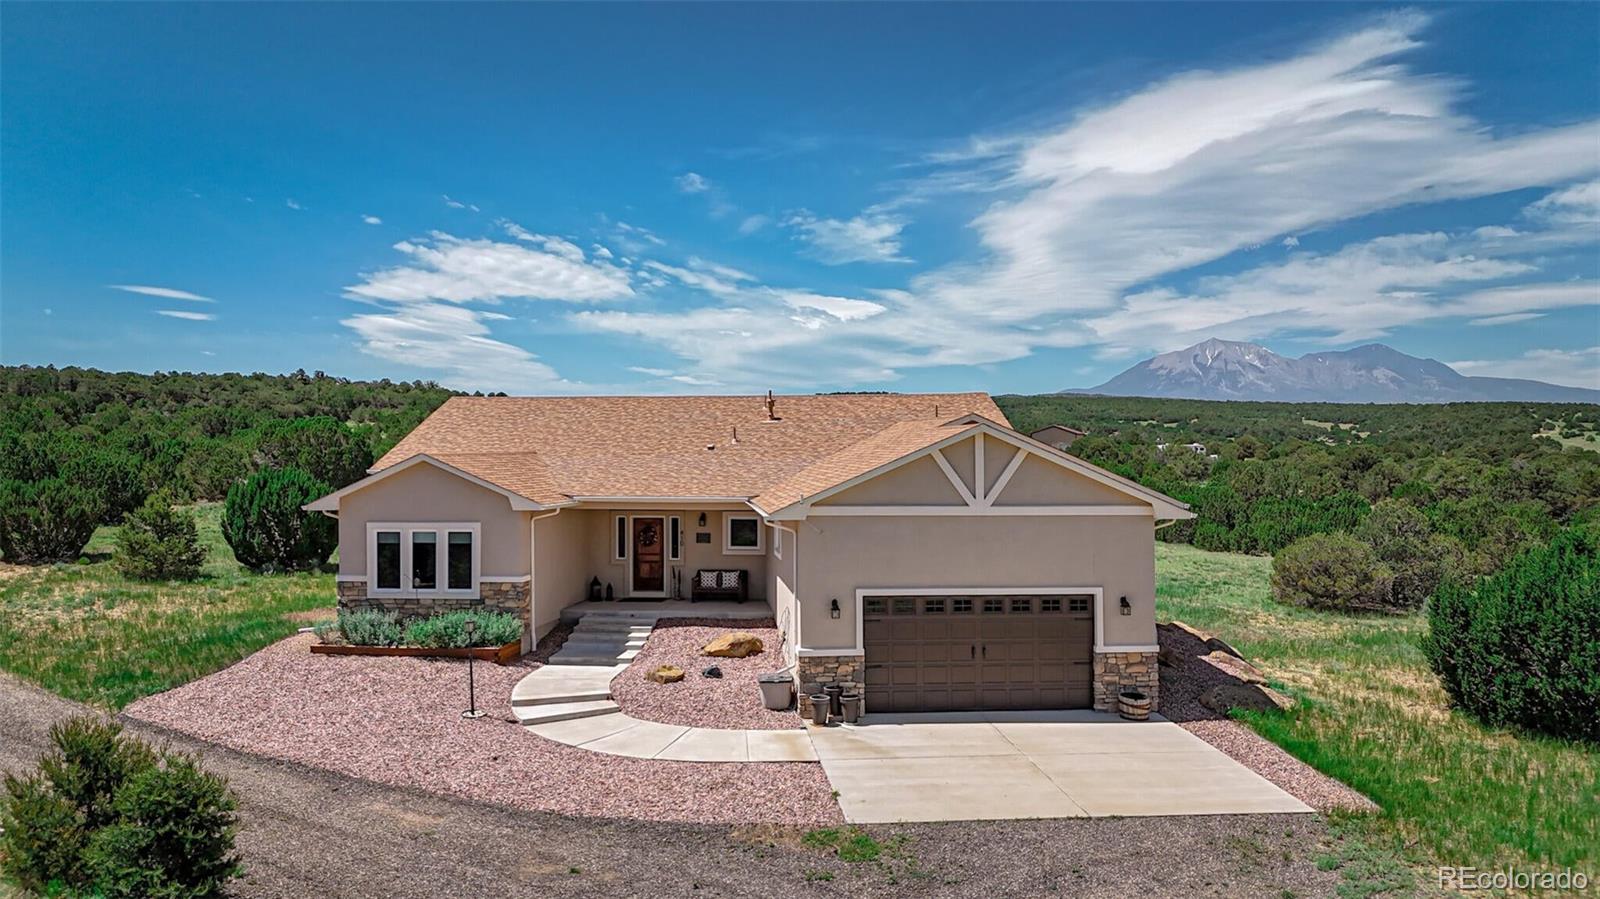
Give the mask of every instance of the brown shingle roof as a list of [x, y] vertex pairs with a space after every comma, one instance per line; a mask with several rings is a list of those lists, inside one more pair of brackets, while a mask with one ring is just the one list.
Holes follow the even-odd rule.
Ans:
[[[374, 465], [375, 472], [422, 453], [541, 503], [560, 502], [569, 497], [752, 497], [778, 487], [810, 493], [832, 484], [814, 485], [830, 471], [851, 471], [842, 481], [940, 439], [913, 446], [958, 416], [975, 413], [1004, 424], [1004, 416], [986, 393], [870, 394], [779, 396], [776, 401], [777, 422], [767, 422], [763, 399], [753, 396], [611, 397], [453, 397]], [[856, 472], [855, 467], [901, 446], [908, 448]]]

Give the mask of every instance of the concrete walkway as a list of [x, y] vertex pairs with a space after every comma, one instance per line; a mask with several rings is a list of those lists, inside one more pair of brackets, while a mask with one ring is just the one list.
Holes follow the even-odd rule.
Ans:
[[611, 696], [610, 683], [638, 653], [654, 624], [653, 610], [638, 611], [612, 608], [585, 613], [570, 637], [545, 665], [533, 671], [513, 688], [511, 703], [515, 715], [528, 731], [543, 738], [597, 752], [628, 757], [701, 762], [816, 762], [818, 757], [804, 730], [736, 730], [689, 727], [635, 719], [624, 714]]
[[1121, 816], [1148, 816], [1310, 812], [1309, 807], [1182, 728], [1156, 716], [1146, 722], [1127, 722], [1111, 714], [1083, 711], [872, 715], [857, 727], [807, 728], [817, 754], [836, 791], [847, 821], [861, 823]]

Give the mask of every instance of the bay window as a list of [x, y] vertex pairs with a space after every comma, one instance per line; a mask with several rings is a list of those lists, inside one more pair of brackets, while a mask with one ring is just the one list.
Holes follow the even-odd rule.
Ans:
[[477, 594], [480, 577], [480, 528], [478, 523], [369, 523], [368, 528], [368, 592], [377, 595], [435, 596]]

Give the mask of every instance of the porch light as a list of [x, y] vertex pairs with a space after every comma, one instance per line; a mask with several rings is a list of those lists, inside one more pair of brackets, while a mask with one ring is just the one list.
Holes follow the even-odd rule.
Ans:
[[1122, 596], [1120, 599], [1120, 614], [1126, 616], [1130, 616], [1132, 611], [1130, 602], [1126, 596]]
[[469, 617], [463, 624], [463, 628], [466, 634], [468, 646], [469, 690], [469, 709], [462, 712], [461, 717], [465, 719], [476, 719], [482, 717], [485, 712], [476, 708], [475, 702], [474, 657], [472, 649], [475, 644], [474, 635], [478, 626], [476, 620]]
[[705, 527], [707, 524], [707, 517], [705, 513], [701, 512], [698, 517], [698, 527]]
[[830, 618], [837, 619], [841, 617], [841, 612], [839, 603], [836, 597], [830, 601]]

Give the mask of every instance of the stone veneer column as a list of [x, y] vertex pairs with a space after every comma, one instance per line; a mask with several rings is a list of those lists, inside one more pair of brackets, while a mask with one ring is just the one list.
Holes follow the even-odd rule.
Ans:
[[863, 656], [857, 655], [821, 656], [814, 655], [799, 657], [796, 671], [797, 693], [797, 710], [802, 717], [810, 717], [812, 705], [809, 696], [805, 690], [805, 685], [815, 684], [820, 687], [837, 684], [844, 687], [845, 692], [861, 692], [863, 685], [860, 678], [862, 672]]
[[1124, 690], [1136, 690], [1150, 696], [1152, 712], [1159, 707], [1159, 676], [1157, 652], [1110, 652], [1094, 654], [1094, 708], [1103, 711], [1117, 711], [1118, 693]]
[[527, 625], [529, 621], [530, 582], [526, 580], [511, 582], [480, 582], [479, 597], [376, 597], [368, 595], [366, 581], [340, 581], [335, 585], [340, 610], [361, 611], [373, 610], [397, 612], [402, 618], [428, 616], [452, 611], [482, 609], [516, 615]]

